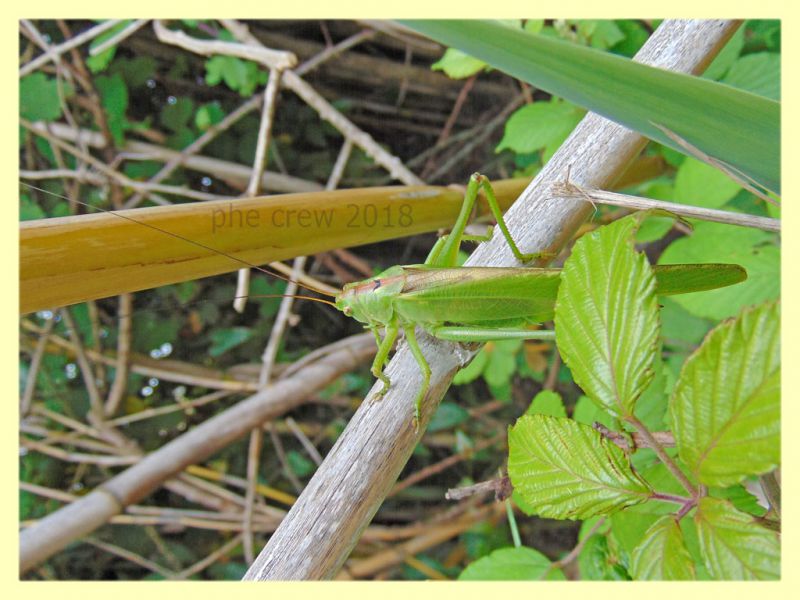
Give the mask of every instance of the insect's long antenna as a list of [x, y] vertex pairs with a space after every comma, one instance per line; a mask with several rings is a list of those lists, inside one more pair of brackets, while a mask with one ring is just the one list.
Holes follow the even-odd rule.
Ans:
[[[334, 294], [295, 281], [275, 271], [265, 268], [259, 266], [225, 252], [206, 245], [181, 235], [119, 213], [118, 211], [105, 209], [77, 200], [73, 202], [97, 211], [114, 215], [120, 218], [149, 228], [159, 232], [220, 255], [269, 275], [285, 281], [294, 283], [299, 286], [314, 292], [334, 298]], [[24, 182], [18, 182], [28, 187], [63, 199], [72, 202], [73, 200], [65, 196], [38, 187]]]
[[233, 299], [242, 298], [247, 298], [251, 299], [260, 298], [283, 298], [288, 297], [306, 300], [327, 304], [336, 308], [336, 304], [330, 301], [310, 296], [287, 294], [256, 294], [258, 295], [238, 296], [234, 296]]

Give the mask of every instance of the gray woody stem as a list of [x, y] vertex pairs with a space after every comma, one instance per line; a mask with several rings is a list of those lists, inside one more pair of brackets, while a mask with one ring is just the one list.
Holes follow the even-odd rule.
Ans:
[[[375, 396], [381, 385], [375, 385], [327, 457], [243, 579], [248, 580], [328, 579], [334, 577], [401, 472], [456, 371], [473, 353], [463, 347], [421, 336], [420, 345], [432, 368], [431, 388], [423, 407], [419, 433], [415, 433], [412, 421], [414, 398], [420, 383], [419, 368], [405, 344], [401, 346], [386, 371], [394, 385], [381, 400]], [[524, 252], [555, 250], [564, 246], [592, 210], [586, 201], [559, 198], [552, 195], [551, 184], [563, 180], [570, 166], [570, 181], [587, 188], [609, 188], [648, 142], [641, 136], [593, 114], [588, 114], [506, 215], [507, 224]], [[733, 21], [712, 20], [694, 21], [665, 20], [636, 56], [637, 61], [667, 69], [694, 74], [701, 73], [741, 23]], [[480, 246], [466, 264], [470, 265], [515, 266], [515, 261], [501, 235]]]

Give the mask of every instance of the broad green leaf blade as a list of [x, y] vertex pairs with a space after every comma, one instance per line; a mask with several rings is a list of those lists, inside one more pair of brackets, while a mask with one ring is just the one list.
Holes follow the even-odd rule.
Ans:
[[634, 577], [638, 580], [694, 580], [694, 566], [683, 540], [683, 536], [680, 528], [673, 516], [667, 515], [655, 523], [644, 533], [643, 540], [635, 549], [631, 558], [631, 570]]
[[550, 580], [565, 580], [566, 578], [561, 570], [553, 568], [550, 560], [543, 554], [531, 548], [522, 546], [515, 548], [505, 548], [499, 549], [467, 566], [458, 577], [459, 580], [470, 581], [532, 581], [545, 579]]
[[771, 302], [743, 312], [737, 319], [725, 322], [711, 332], [697, 352], [688, 359], [683, 368], [670, 400], [670, 416], [679, 456], [697, 479], [706, 485], [724, 487], [741, 481], [748, 475], [764, 473], [776, 467], [780, 460], [780, 326], [779, 303]]
[[686, 153], [674, 136], [669, 136], [659, 126], [706, 154], [732, 166], [774, 192], [780, 191], [780, 103], [772, 100], [704, 79], [646, 66], [621, 57], [540, 35], [533, 35], [488, 21], [410, 20], [402, 23], [442, 43], [457, 48], [511, 75], [617, 122], [678, 151]]
[[515, 490], [540, 517], [562, 519], [582, 519], [603, 514], [610, 514], [627, 506], [644, 502], [650, 497], [651, 489], [631, 468], [628, 458], [623, 451], [592, 428], [567, 419], [542, 415], [522, 416], [509, 431], [509, 452], [508, 471]]
[[697, 527], [702, 555], [709, 573], [716, 579], [731, 580], [773, 580], [780, 578], [780, 542], [777, 534], [756, 524], [753, 517], [737, 510], [728, 502], [714, 498], [706, 497], [701, 500], [694, 518]]
[[653, 377], [652, 365], [657, 353], [658, 333], [659, 328], [654, 276], [645, 256], [633, 249], [633, 237], [644, 213], [636, 213], [584, 236], [575, 243], [572, 253], [565, 263], [555, 307], [555, 326], [557, 345], [576, 382], [593, 401], [620, 418], [632, 415], [636, 401]]
[[739, 265], [727, 264], [704, 263], [703, 264], [663, 265], [654, 266], [653, 269], [656, 280], [656, 294], [661, 295], [668, 295], [679, 294], [710, 290], [725, 287], [747, 280], [747, 271]]

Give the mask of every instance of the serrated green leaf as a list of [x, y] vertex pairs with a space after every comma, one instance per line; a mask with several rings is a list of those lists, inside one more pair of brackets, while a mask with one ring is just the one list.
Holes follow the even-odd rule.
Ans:
[[526, 154], [534, 152], [556, 141], [560, 143], [574, 128], [581, 119], [585, 111], [567, 102], [556, 99], [548, 101], [541, 101], [525, 105], [513, 113], [506, 123], [504, 135], [494, 152], [499, 152], [507, 148], [519, 154]]
[[567, 416], [563, 401], [561, 397], [558, 393], [551, 390], [542, 390], [533, 399], [525, 414], [530, 415], [539, 414], [557, 417], [565, 417]]
[[688, 359], [683, 368], [670, 400], [670, 416], [679, 456], [698, 480], [707, 485], [721, 487], [740, 482], [747, 476], [773, 470], [780, 462], [780, 326], [779, 303], [772, 302], [744, 312], [736, 319], [723, 323], [711, 332], [697, 352]]
[[708, 208], [719, 208], [739, 193], [741, 186], [719, 170], [691, 157], [687, 157], [679, 168], [675, 178], [673, 201]]
[[639, 580], [694, 580], [694, 566], [683, 540], [681, 529], [673, 516], [669, 515], [663, 517], [651, 526], [644, 534], [642, 543], [635, 548], [631, 556], [631, 571], [634, 577]]
[[777, 534], [758, 525], [752, 517], [735, 509], [729, 502], [713, 498], [707, 497], [700, 501], [694, 520], [697, 527], [702, 556], [706, 567], [713, 578], [725, 580], [773, 580], [780, 578], [780, 543]]
[[576, 382], [591, 399], [619, 418], [632, 415], [636, 401], [652, 379], [658, 340], [658, 311], [655, 293], [656, 282], [646, 256], [633, 250], [633, 239], [641, 214], [635, 214], [608, 225], [578, 240], [564, 266], [555, 307], [555, 326], [557, 345]]
[[566, 578], [560, 569], [553, 569], [551, 561], [543, 554], [531, 548], [522, 546], [514, 548], [501, 548], [467, 566], [458, 577], [459, 580], [468, 581], [533, 581], [545, 579], [550, 580], [565, 580]]
[[721, 82], [775, 100], [780, 100], [780, 68], [781, 58], [780, 54], [769, 52], [760, 52], [740, 57], [732, 66]]
[[509, 452], [508, 471], [515, 490], [538, 515], [545, 518], [570, 519], [581, 519], [603, 514], [609, 514], [628, 506], [646, 501], [650, 497], [651, 489], [631, 468], [628, 458], [621, 449], [589, 427], [571, 420], [541, 415], [522, 416], [509, 431]]
[[709, 261], [738, 264], [747, 270], [747, 280], [732, 287], [704, 292], [700, 294], [675, 295], [674, 300], [693, 315], [716, 320], [736, 315], [743, 307], [778, 297], [780, 293], [780, 250], [772, 244], [774, 236], [766, 232], [714, 223], [697, 222], [691, 234], [672, 243], [659, 258], [659, 263], [701, 263]]

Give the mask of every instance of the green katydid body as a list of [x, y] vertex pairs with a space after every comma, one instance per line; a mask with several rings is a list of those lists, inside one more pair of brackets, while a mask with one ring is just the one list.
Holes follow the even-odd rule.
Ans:
[[[524, 263], [540, 255], [521, 253], [508, 232], [488, 181], [476, 173], [470, 180], [461, 213], [451, 234], [439, 240], [423, 265], [391, 267], [376, 277], [346, 285], [335, 300], [336, 307], [348, 316], [352, 316], [374, 332], [379, 347], [371, 370], [384, 384], [381, 395], [388, 390], [390, 382], [382, 370], [401, 328], [424, 377], [415, 404], [415, 419], [418, 424], [420, 405], [429, 387], [430, 368], [416, 341], [416, 325], [436, 338], [464, 342], [480, 342], [505, 339], [554, 339], [554, 331], [534, 330], [530, 326], [552, 320], [560, 279], [560, 269], [545, 268], [455, 267], [456, 254], [479, 189], [483, 187], [498, 224], [516, 257]], [[655, 266], [656, 293], [663, 295], [701, 291], [731, 285], [747, 279], [745, 270], [738, 265], [701, 264]], [[385, 328], [386, 334], [380, 339], [379, 328]]]

